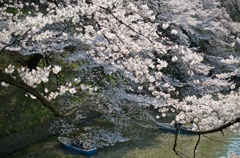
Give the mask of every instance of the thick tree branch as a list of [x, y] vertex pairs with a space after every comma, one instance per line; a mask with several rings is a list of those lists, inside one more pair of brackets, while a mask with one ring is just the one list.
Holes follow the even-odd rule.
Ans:
[[[209, 130], [203, 131], [191, 131], [193, 133], [199, 134], [203, 135], [201, 134], [206, 134], [218, 132], [222, 132], [222, 130], [227, 128], [231, 126], [236, 123], [240, 122], [240, 117], [239, 117], [234, 120], [227, 123], [223, 125], [218, 127], [219, 128], [214, 128]], [[187, 130], [185, 131], [189, 131], [190, 130]]]
[[50, 109], [53, 114], [57, 117], [64, 117], [64, 115], [60, 113], [56, 107], [52, 104], [40, 93], [35, 89], [24, 82], [20, 80], [17, 80], [8, 74], [4, 73], [1, 70], [0, 72], [0, 81], [4, 82], [17, 87], [24, 90], [29, 93], [33, 95], [40, 101], [41, 101], [46, 108]]
[[203, 131], [205, 130], [201, 131], [202, 130], [196, 131], [189, 129], [183, 129], [183, 128], [180, 130], [187, 132], [191, 132], [189, 133], [195, 134], [202, 135], [211, 133], [220, 132], [223, 134], [223, 133], [222, 131], [227, 128], [239, 122], [240, 122], [240, 117], [236, 118], [236, 119], [225, 124], [218, 127], [219, 128], [215, 128], [208, 130]]
[[[198, 134], [198, 139], [194, 148], [194, 158], [196, 157], [196, 153], [197, 147], [198, 146], [200, 141], [201, 135], [205, 136], [205, 134], [213, 133], [218, 132], [222, 132], [223, 134], [222, 130], [223, 132], [223, 129], [225, 129], [236, 123], [240, 122], [240, 117], [237, 118], [233, 121], [227, 123], [217, 128], [212, 129], [204, 131], [194, 131], [187, 129], [181, 129], [181, 130], [190, 132], [194, 134]], [[174, 143], [172, 150], [174, 151], [176, 155], [181, 157], [181, 156], [177, 150], [176, 149], [177, 145], [177, 141], [179, 128], [177, 127], [176, 126], [176, 131]]]

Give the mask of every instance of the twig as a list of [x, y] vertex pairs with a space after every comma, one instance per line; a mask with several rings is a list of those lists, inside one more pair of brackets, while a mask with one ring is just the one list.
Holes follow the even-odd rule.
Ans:
[[197, 146], [198, 146], [200, 141], [201, 135], [199, 133], [198, 138], [198, 139], [195, 145], [194, 150], [194, 158], [196, 157]]
[[0, 54], [1, 53], [8, 47], [15, 44], [19, 44], [21, 40], [22, 40], [26, 37], [28, 33], [31, 29], [31, 28], [27, 30], [21, 37], [16, 40], [13, 41], [13, 42], [6, 45], [0, 50]]
[[204, 134], [201, 136], [203, 136], [208, 139], [215, 142], [219, 142], [225, 144], [227, 144], [222, 141], [216, 140], [215, 140], [209, 137]]
[[130, 26], [126, 24], [121, 20], [114, 15], [111, 10], [111, 9], [103, 7], [100, 7], [100, 8], [105, 10], [109, 12], [113, 17], [115, 19], [121, 24], [122, 24], [134, 32], [142, 36], [148, 40], [152, 43], [153, 43], [151, 39], [148, 38], [141, 33], [137, 31]]

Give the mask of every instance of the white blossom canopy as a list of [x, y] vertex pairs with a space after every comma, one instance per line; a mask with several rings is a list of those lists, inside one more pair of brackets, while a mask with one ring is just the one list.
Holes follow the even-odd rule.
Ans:
[[[118, 101], [126, 100], [137, 103], [146, 107], [150, 105], [158, 109], [162, 118], [172, 112], [178, 112], [174, 120], [184, 123], [194, 120], [201, 129], [209, 130], [219, 128], [232, 121], [237, 128], [239, 120], [240, 93], [239, 88], [231, 77], [239, 77], [240, 72], [239, 65], [240, 61], [239, 52], [230, 53], [240, 44], [233, 39], [220, 41], [221, 45], [217, 45], [219, 52], [214, 51], [209, 54], [192, 46], [191, 41], [197, 43], [205, 38], [211, 41], [210, 45], [215, 47], [219, 36], [226, 38], [231, 32], [238, 33], [239, 23], [230, 21], [228, 14], [219, 4], [217, 0], [186, 3], [186, 0], [161, 1], [168, 11], [156, 13], [151, 10], [152, 6], [142, 2], [118, 0], [94, 0], [92, 5], [83, 0], [65, 1], [57, 4], [42, 0], [39, 4], [24, 2], [3, 4], [0, 10], [0, 53], [17, 52], [23, 55], [40, 54], [47, 56], [59, 55], [65, 53], [66, 49], [72, 47], [71, 54], [67, 61], [76, 60], [83, 60], [88, 61], [79, 66], [79, 69], [89, 71], [87, 69], [102, 66], [105, 74], [116, 77], [117, 81], [123, 85], [105, 83], [107, 88], [99, 93], [97, 85], [81, 85], [81, 90], [88, 90], [92, 93], [97, 93], [99, 98], [109, 103], [105, 109], [103, 105], [95, 108], [107, 113], [118, 110], [122, 108]], [[61, 73], [61, 68], [58, 64], [46, 67], [38, 67], [33, 70], [23, 67], [17, 67], [10, 65], [0, 74], [9, 75], [13, 78], [18, 74], [21, 80], [34, 89], [41, 84], [48, 82], [50, 73], [56, 74]], [[63, 85], [59, 85], [56, 92], [45, 91], [48, 95], [37, 93], [33, 94], [31, 90], [25, 88], [29, 93], [46, 103], [66, 93], [74, 94], [78, 92], [70, 81]], [[34, 8], [33, 12], [26, 13], [21, 10], [27, 8]], [[4, 86], [8, 81], [3, 75], [0, 80]], [[16, 8], [17, 14], [7, 12], [9, 8]], [[183, 35], [184, 30], [189, 32], [190, 36]], [[225, 45], [232, 46], [225, 50]], [[219, 18], [221, 17], [220, 21], [211, 20]], [[154, 9], [158, 11], [157, 4]], [[203, 33], [199, 36], [199, 32]]]

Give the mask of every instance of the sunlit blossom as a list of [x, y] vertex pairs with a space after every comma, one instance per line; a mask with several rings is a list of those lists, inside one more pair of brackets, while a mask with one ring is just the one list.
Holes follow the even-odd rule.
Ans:
[[59, 91], [61, 95], [65, 94], [68, 89], [66, 86], [61, 85], [59, 88]]
[[8, 87], [10, 85], [4, 82], [1, 82], [1, 85], [4, 87]]
[[69, 93], [73, 94], [77, 92], [76, 91], [75, 88], [70, 88], [69, 91]]
[[6, 73], [12, 74], [14, 72], [15, 66], [10, 64], [5, 70]]
[[167, 29], [169, 26], [169, 24], [167, 23], [163, 23], [162, 26], [163, 29]]
[[61, 67], [56, 65], [52, 68], [52, 70], [54, 74], [58, 74], [61, 70]]
[[176, 34], [178, 33], [177, 30], [173, 29], [172, 31], [171, 29], [171, 34], [175, 35]]
[[172, 59], [173, 62], [176, 62], [178, 59], [178, 57], [174, 56]]
[[47, 93], [50, 91], [46, 88], [44, 88], [44, 92]]

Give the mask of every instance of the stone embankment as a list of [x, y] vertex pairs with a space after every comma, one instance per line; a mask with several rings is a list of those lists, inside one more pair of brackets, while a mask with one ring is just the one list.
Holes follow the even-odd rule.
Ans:
[[49, 128], [51, 124], [54, 121], [50, 120], [52, 121], [45, 122], [38, 125], [29, 129], [27, 129], [23, 131], [6, 136], [7, 137], [0, 138], [0, 158], [4, 158], [8, 156], [33, 144], [42, 141], [54, 135], [49, 132]]

